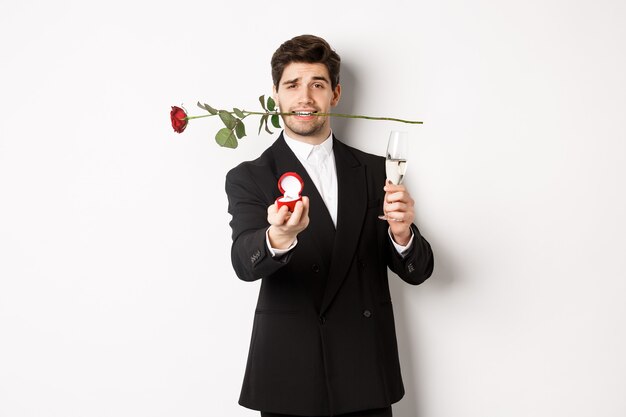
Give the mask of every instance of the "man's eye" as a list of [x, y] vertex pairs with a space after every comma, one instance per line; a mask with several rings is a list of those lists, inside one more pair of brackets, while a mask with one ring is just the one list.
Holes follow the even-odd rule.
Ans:
[[295, 84], [291, 84], [287, 86], [287, 89], [292, 89], [296, 87], [296, 86]]
[[320, 83], [318, 83], [314, 84], [314, 87], [317, 88], [323, 88], [324, 86], [324, 85]]

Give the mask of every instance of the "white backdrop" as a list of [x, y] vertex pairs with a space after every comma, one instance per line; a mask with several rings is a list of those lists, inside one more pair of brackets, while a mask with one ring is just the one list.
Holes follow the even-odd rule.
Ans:
[[[625, 239], [626, 117], [626, 4], [620, 0], [440, 1], [195, 2], [53, 1], [1, 2], [0, 8], [0, 417], [256, 416], [237, 404], [259, 283], [240, 282], [230, 269], [230, 233], [223, 182], [225, 173], [240, 161], [253, 158], [274, 140], [270, 135], [255, 136], [256, 120], [249, 124], [250, 135], [236, 151], [220, 148], [213, 142], [218, 120], [195, 120], [181, 136], [171, 131], [169, 106], [182, 104], [195, 115], [198, 99], [217, 107], [256, 109], [258, 95], [271, 93], [269, 57], [282, 41], [304, 32], [325, 36], [344, 59], [342, 112], [423, 119], [424, 126], [407, 127], [413, 138], [407, 182], [417, 202], [418, 224], [436, 252], [435, 275], [420, 287], [409, 287], [393, 277], [393, 293], [407, 396], [393, 408], [397, 417], [625, 416], [626, 412]], [[336, 120], [334, 131], [351, 145], [382, 155], [392, 123]]]

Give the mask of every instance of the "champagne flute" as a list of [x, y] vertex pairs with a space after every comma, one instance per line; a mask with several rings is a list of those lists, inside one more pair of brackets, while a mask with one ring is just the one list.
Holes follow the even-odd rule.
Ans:
[[[402, 182], [406, 171], [408, 152], [408, 133], [403, 131], [391, 131], [388, 143], [386, 157], [386, 178], [396, 185], [400, 185]], [[379, 216], [379, 219], [384, 220], [390, 220], [385, 214]]]

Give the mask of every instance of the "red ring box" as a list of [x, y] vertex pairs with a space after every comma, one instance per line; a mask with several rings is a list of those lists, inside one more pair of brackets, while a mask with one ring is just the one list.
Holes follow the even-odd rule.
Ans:
[[278, 179], [278, 187], [283, 196], [276, 199], [277, 209], [279, 209], [283, 206], [287, 206], [290, 212], [293, 212], [297, 202], [302, 200], [301, 193], [304, 186], [304, 183], [301, 177], [295, 172], [286, 172]]

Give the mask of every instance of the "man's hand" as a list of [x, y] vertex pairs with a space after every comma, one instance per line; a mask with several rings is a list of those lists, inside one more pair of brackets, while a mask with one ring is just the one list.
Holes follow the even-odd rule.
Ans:
[[395, 242], [405, 247], [408, 243], [412, 234], [410, 228], [414, 218], [414, 202], [404, 185], [395, 185], [388, 180], [384, 188], [385, 192], [385, 200], [383, 206], [383, 210], [388, 219], [389, 226]]
[[304, 230], [309, 225], [309, 198], [305, 196], [302, 200], [296, 203], [293, 213], [289, 212], [286, 206], [277, 209], [276, 202], [268, 207], [268, 215], [267, 219], [270, 226], [268, 233], [271, 247], [277, 249], [287, 249], [295, 240], [298, 234]]

